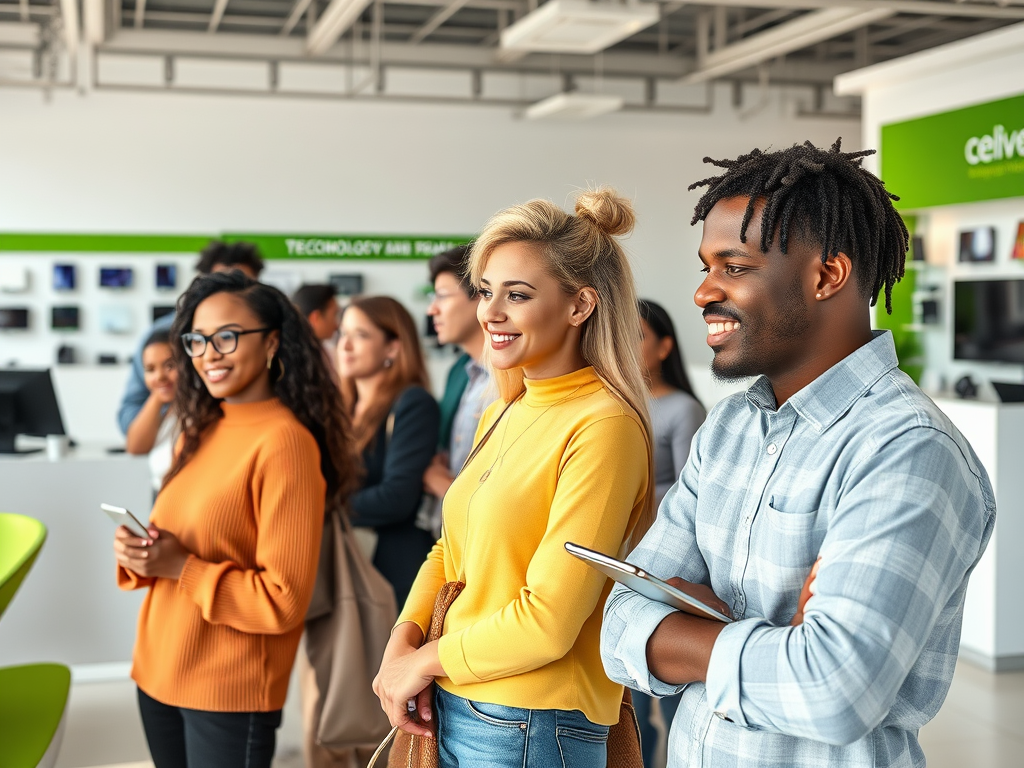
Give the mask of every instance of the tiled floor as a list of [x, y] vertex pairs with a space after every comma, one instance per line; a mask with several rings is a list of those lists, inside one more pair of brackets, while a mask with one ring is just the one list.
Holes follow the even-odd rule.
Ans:
[[[962, 662], [958, 667], [948, 698], [938, 716], [920, 733], [929, 768], [1024, 768], [1024, 672], [991, 674]], [[115, 765], [119, 768], [151, 768], [135, 703], [133, 686], [126, 682], [81, 684], [74, 687], [63, 747], [57, 768], [78, 768]], [[297, 752], [300, 733], [297, 708], [293, 697], [286, 706], [284, 724], [279, 734], [279, 755], [275, 768], [303, 768]]]

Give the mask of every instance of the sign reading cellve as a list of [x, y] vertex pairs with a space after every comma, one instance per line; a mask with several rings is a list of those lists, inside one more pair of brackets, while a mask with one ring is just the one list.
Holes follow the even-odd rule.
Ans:
[[900, 196], [897, 208], [906, 209], [1024, 196], [1024, 94], [1018, 96], [907, 121], [881, 126], [881, 176], [890, 191]]

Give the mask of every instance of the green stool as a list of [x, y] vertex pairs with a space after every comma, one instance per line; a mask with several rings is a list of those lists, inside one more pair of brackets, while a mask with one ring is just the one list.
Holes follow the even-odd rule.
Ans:
[[[0, 669], [0, 765], [4, 768], [50, 768], [56, 761], [63, 732], [64, 719], [70, 686], [70, 669], [60, 664], [31, 664]], [[46, 537], [46, 528], [41, 522], [25, 516], [0, 512], [0, 617], [2, 615], [33, 564]]]

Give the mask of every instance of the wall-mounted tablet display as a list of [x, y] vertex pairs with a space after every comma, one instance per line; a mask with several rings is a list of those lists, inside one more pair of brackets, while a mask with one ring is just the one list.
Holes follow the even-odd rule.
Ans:
[[1021, 221], [1018, 225], [1018, 227], [1011, 256], [1012, 259], [1020, 260], [1024, 260], [1024, 221]]
[[960, 232], [959, 262], [994, 262], [996, 249], [995, 227], [983, 227]]
[[131, 307], [120, 305], [106, 305], [98, 307], [98, 325], [102, 331], [114, 334], [129, 334], [133, 332], [133, 319]]
[[100, 287], [109, 288], [126, 288], [131, 287], [133, 280], [133, 269], [124, 267], [101, 267], [100, 272], [99, 283]]
[[18, 307], [0, 307], [0, 329], [9, 330], [27, 329], [29, 326], [29, 309]]
[[926, 259], [925, 254], [923, 237], [919, 236], [913, 236], [911, 240], [911, 261], [924, 262]]
[[329, 275], [328, 280], [329, 284], [334, 288], [337, 294], [344, 296], [354, 296], [363, 293], [363, 275], [359, 274], [342, 274], [336, 273]]
[[28, 291], [30, 286], [30, 273], [28, 269], [21, 265], [7, 261], [0, 261], [0, 291], [7, 293], [23, 293]]
[[1006, 280], [958, 281], [954, 282], [954, 359], [967, 360], [1024, 363], [1024, 279], [1005, 279]]
[[51, 327], [55, 330], [78, 330], [80, 326], [79, 311], [79, 307], [75, 306], [52, 306]]
[[53, 268], [53, 289], [56, 291], [73, 291], [76, 287], [76, 267], [72, 264], [55, 264]]
[[156, 288], [162, 290], [168, 290], [177, 288], [177, 265], [173, 264], [158, 264], [156, 267]]
[[152, 321], [155, 322], [160, 319], [160, 318], [175, 312], [175, 305], [158, 305], [152, 307]]

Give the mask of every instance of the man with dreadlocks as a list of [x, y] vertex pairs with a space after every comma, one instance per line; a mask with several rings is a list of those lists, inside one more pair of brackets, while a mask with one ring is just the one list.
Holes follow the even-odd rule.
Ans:
[[869, 310], [882, 290], [891, 311], [891, 289], [903, 273], [908, 234], [882, 182], [859, 165], [866, 152], [843, 153], [838, 140], [828, 151], [806, 144], [775, 152], [754, 151], [731, 161], [711, 161], [725, 172], [690, 187], [707, 187], [692, 220], [705, 222], [699, 254], [705, 277], [695, 296], [707, 324], [716, 377], [758, 377], [747, 391], [721, 401], [694, 438], [688, 463], [661, 505], [658, 520], [628, 560], [715, 605], [735, 619], [728, 625], [683, 613], [617, 585], [606, 604], [601, 653], [611, 678], [658, 697], [683, 692], [670, 737], [670, 766], [801, 768], [925, 766], [917, 731], [935, 715], [948, 690], [956, 660], [967, 580], [991, 534], [995, 512], [992, 487], [971, 447], [938, 408], [899, 370], [891, 333], [871, 331]]

